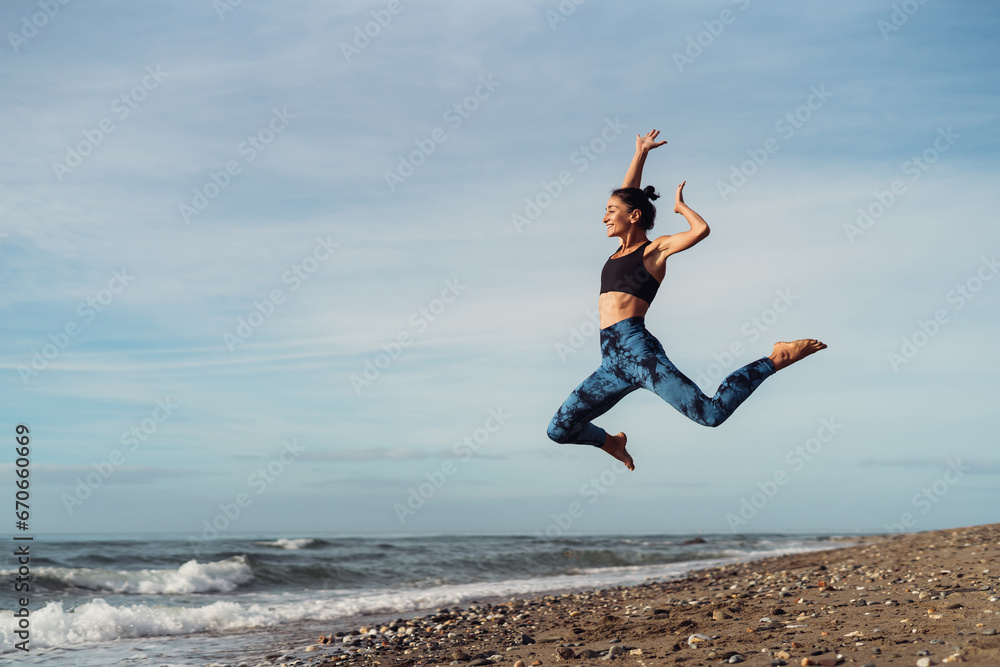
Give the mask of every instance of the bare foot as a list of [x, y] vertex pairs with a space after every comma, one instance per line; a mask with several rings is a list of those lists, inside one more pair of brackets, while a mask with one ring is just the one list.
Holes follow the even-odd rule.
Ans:
[[614, 436], [608, 433], [605, 445], [601, 449], [623, 463], [630, 471], [634, 470], [634, 464], [632, 458], [626, 449], [627, 436], [621, 432]]
[[777, 370], [784, 368], [820, 350], [825, 349], [827, 345], [815, 339], [800, 339], [792, 342], [779, 342], [775, 343], [772, 354], [769, 357]]

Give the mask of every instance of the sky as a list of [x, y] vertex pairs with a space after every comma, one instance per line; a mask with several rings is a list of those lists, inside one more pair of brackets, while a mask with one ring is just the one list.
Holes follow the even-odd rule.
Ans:
[[[0, 494], [16, 494], [16, 426], [30, 429], [30, 529], [39, 533], [168, 532], [208, 539], [244, 532], [335, 533], [875, 533], [933, 529], [994, 522], [1000, 494], [995, 428], [1000, 231], [997, 226], [1000, 81], [996, 64], [1000, 7], [988, 0], [809, 3], [749, 0], [610, 3], [593, 0], [264, 2], [217, 0], [143, 2], [15, 0], [0, 5], [2, 104], [0, 179], [1, 428], [8, 440]], [[594, 447], [551, 443], [545, 429], [562, 400], [600, 364], [596, 314], [601, 265], [618, 246], [600, 223], [609, 192], [621, 183], [639, 134], [657, 128], [668, 143], [649, 154], [642, 180], [662, 193], [654, 236], [687, 229], [671, 205], [676, 184], [686, 180], [685, 199], [712, 227], [711, 237], [671, 261], [646, 323], [676, 365], [711, 395], [725, 374], [769, 353], [775, 340], [820, 338], [829, 348], [769, 379], [719, 428], [697, 426], [650, 392], [635, 392], [595, 423], [627, 434], [637, 470], [625, 473]]]

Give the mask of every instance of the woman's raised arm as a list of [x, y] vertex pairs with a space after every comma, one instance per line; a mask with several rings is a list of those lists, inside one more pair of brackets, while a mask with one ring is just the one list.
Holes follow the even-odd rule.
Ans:
[[636, 152], [629, 167], [622, 185], [623, 188], [631, 187], [640, 188], [642, 171], [647, 154], [651, 150], [667, 143], [666, 141], [656, 142], [655, 140], [660, 131], [654, 129], [644, 136], [637, 134], [636, 141]]
[[687, 249], [696, 244], [708, 236], [710, 232], [709, 226], [701, 216], [690, 208], [683, 200], [683, 190], [686, 180], [678, 186], [675, 197], [675, 212], [684, 216], [691, 228], [690, 230], [667, 236], [663, 236], [656, 239], [657, 249], [661, 251], [661, 261], [670, 255]]

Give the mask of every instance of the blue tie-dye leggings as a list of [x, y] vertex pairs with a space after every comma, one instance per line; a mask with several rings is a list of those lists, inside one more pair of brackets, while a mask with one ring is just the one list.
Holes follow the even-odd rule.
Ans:
[[556, 413], [548, 428], [548, 436], [559, 444], [589, 444], [600, 448], [606, 443], [607, 432], [590, 422], [609, 410], [628, 394], [640, 388], [646, 388], [655, 393], [687, 417], [705, 426], [716, 426], [724, 422], [749, 395], [776, 370], [771, 360], [765, 357], [736, 370], [723, 381], [713, 397], [706, 396], [695, 383], [680, 372], [666, 356], [661, 343], [645, 328], [643, 317], [631, 317], [601, 330], [602, 365], [577, 387]]

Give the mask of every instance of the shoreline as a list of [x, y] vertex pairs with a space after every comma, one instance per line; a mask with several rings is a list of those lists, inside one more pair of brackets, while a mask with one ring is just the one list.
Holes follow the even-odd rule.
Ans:
[[489, 601], [439, 609], [432, 613], [394, 614], [391, 622], [366, 617], [364, 626], [330, 632], [332, 643], [317, 643], [317, 637], [298, 637], [253, 661], [253, 665], [410, 667], [433, 665], [536, 667], [565, 663], [570, 666], [619, 662], [638, 666], [675, 664], [820, 665], [930, 665], [952, 663], [1000, 665], [1000, 524], [981, 526], [896, 535], [843, 538], [855, 544], [690, 571], [682, 578], [598, 590]]

